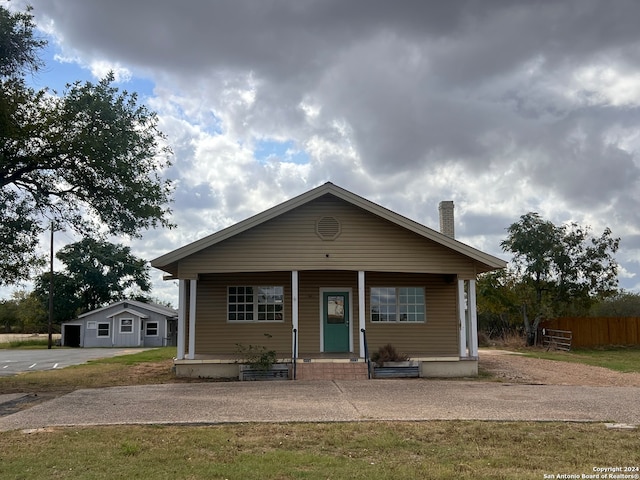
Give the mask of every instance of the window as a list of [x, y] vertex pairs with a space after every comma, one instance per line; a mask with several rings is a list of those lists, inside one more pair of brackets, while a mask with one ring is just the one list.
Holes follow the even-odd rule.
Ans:
[[424, 289], [421, 287], [375, 287], [371, 289], [371, 296], [370, 300], [371, 308], [371, 322], [425, 322], [425, 300]]
[[120, 333], [133, 333], [133, 319], [128, 318], [130, 319], [122, 318], [124, 319], [120, 319]]
[[109, 337], [110, 335], [110, 331], [109, 333], [110, 328], [110, 324], [108, 323], [98, 323], [97, 326], [97, 336], [100, 337]]
[[264, 321], [284, 321], [284, 287], [280, 286], [260, 286], [256, 287], [244, 286], [235, 286], [233, 287], [228, 287], [228, 321], [243, 321], [247, 322]]
[[146, 325], [146, 336], [157, 336], [158, 334], [158, 322], [147, 322]]

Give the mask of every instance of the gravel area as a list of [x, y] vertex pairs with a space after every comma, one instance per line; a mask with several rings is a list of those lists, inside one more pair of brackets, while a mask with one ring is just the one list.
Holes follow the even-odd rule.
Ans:
[[527, 384], [546, 385], [602, 386], [629, 386], [640, 387], [640, 373], [623, 373], [604, 368], [573, 363], [532, 358], [515, 353], [498, 350], [491, 350], [481, 349], [479, 367], [498, 379], [506, 382]]

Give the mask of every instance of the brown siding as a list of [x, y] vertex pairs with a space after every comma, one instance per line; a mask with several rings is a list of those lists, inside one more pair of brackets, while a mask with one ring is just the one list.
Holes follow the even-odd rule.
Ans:
[[[457, 316], [457, 289], [456, 282], [441, 275], [413, 275], [366, 273], [366, 304], [367, 308], [366, 329], [367, 339], [370, 353], [374, 352], [380, 347], [389, 343], [393, 345], [397, 351], [405, 353], [412, 357], [429, 356], [459, 356], [459, 349], [458, 342], [459, 328]], [[425, 323], [371, 322], [369, 313], [370, 305], [370, 287], [387, 287], [421, 286], [425, 287], [426, 317]]]
[[[261, 273], [211, 274], [201, 276], [197, 287], [196, 354], [237, 354], [237, 344], [265, 346], [276, 351], [280, 358], [290, 357], [292, 333], [291, 298], [291, 272], [259, 272]], [[443, 275], [365, 272], [366, 307], [365, 322], [369, 347], [371, 352], [388, 343], [412, 357], [439, 356], [458, 356], [458, 332], [456, 282]], [[300, 355], [320, 353], [320, 288], [351, 289], [351, 324], [354, 354], [359, 356], [359, 322], [357, 272], [347, 271], [307, 271], [299, 273], [299, 319], [298, 338]], [[227, 287], [235, 285], [284, 285], [285, 303], [285, 320], [281, 323], [231, 323], [226, 321]], [[424, 286], [426, 296], [426, 322], [418, 324], [406, 323], [371, 323], [369, 295], [371, 286]]]
[[[251, 274], [231, 274], [203, 275], [198, 282], [197, 291], [196, 322], [196, 354], [215, 354], [232, 355], [238, 353], [238, 344], [262, 346], [275, 350], [279, 358], [291, 357], [292, 324], [291, 317], [291, 272], [262, 272]], [[265, 322], [239, 323], [227, 322], [227, 286], [255, 286], [257, 285], [268, 286], [283, 286], [285, 299], [284, 322]]]
[[[341, 270], [394, 271], [445, 273], [455, 273], [468, 278], [475, 278], [474, 262], [465, 256], [343, 201], [331, 196], [325, 196], [311, 202], [186, 258], [179, 262], [179, 278], [191, 278], [200, 273], [296, 270]], [[334, 240], [324, 240], [316, 234], [316, 221], [324, 217], [334, 217], [340, 222], [341, 234]]]

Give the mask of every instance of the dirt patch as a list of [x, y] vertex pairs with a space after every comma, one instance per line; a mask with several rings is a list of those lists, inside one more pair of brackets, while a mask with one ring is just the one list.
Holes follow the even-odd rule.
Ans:
[[606, 368], [573, 363], [532, 358], [513, 353], [496, 350], [480, 350], [479, 368], [501, 381], [514, 383], [560, 385], [609, 386], [631, 386], [640, 387], [640, 373], [624, 373], [611, 370]]

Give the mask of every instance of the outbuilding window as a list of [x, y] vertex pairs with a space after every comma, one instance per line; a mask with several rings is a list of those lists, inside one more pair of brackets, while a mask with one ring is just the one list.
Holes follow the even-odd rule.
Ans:
[[270, 322], [268, 321], [280, 322], [284, 320], [284, 287], [280, 286], [232, 286], [228, 288], [228, 321], [233, 322]]
[[110, 335], [110, 324], [108, 323], [98, 323], [97, 326], [97, 336], [100, 337], [109, 337]]
[[371, 322], [425, 322], [425, 297], [424, 288], [420, 287], [371, 287], [370, 306]]
[[120, 319], [120, 333], [133, 333], [133, 319], [129, 318], [124, 318]]
[[146, 325], [146, 336], [158, 336], [158, 322], [147, 322]]

